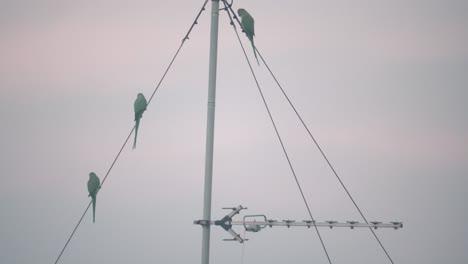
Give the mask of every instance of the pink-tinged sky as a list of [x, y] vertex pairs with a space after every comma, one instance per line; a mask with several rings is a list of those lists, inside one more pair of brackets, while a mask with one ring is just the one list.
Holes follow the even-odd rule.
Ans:
[[[463, 263], [467, 261], [468, 229], [462, 221], [468, 217], [466, 187], [468, 183], [468, 29], [468, 2], [459, 0], [333, 1], [250, 1], [234, 0], [235, 8], [245, 7], [256, 19], [256, 47], [261, 51], [369, 220], [405, 221], [405, 228], [399, 231], [381, 229], [377, 233], [396, 263]], [[0, 121], [2, 125], [0, 144], [0, 263], [52, 263], [88, 202], [86, 183], [89, 171], [94, 171], [102, 178], [133, 124], [133, 102], [140, 91], [149, 97], [198, 11], [203, 1], [59, 1], [5, 0], [0, 7]], [[205, 11], [142, 120], [137, 150], [127, 146], [98, 197], [96, 223], [87, 215], [63, 257], [62, 263], [192, 263], [200, 260], [200, 228], [191, 224], [202, 215], [208, 62], [209, 13]], [[263, 213], [274, 219], [307, 219], [307, 214], [225, 12], [220, 15], [220, 32], [213, 200], [213, 218], [221, 218], [225, 212], [219, 208], [243, 204], [251, 214]], [[362, 221], [263, 66], [255, 68], [315, 217], [319, 220]], [[305, 229], [284, 229], [278, 228], [251, 235], [246, 247], [246, 263], [327, 263], [315, 233]], [[322, 234], [333, 263], [389, 263], [368, 230], [323, 230]], [[218, 227], [212, 230], [212, 263], [239, 263], [241, 246], [220, 241], [229, 235]], [[251, 49], [243, 36], [250, 57]]]

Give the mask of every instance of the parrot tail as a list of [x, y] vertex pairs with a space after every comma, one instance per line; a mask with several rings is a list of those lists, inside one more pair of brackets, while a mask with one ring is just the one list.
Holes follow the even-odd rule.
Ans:
[[93, 224], [95, 221], [95, 214], [96, 202], [96, 198], [95, 194], [92, 198], [93, 208]]
[[136, 119], [135, 134], [133, 148], [134, 149], [136, 148], [136, 144], [138, 131], [140, 120], [140, 118], [138, 118]]
[[254, 53], [254, 55], [256, 59], [259, 66], [260, 66], [256, 51], [256, 47], [255, 47], [253, 38], [252, 36], [251, 41], [252, 46]]

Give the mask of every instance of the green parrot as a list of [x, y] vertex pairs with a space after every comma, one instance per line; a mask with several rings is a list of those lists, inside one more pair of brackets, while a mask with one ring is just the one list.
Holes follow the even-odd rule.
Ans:
[[240, 8], [242, 9], [238, 9], [238, 14], [241, 18], [241, 23], [244, 31], [250, 41], [251, 42], [254, 53], [256, 59], [258, 64], [259, 64], [254, 43], [254, 39], [253, 39], [255, 35], [254, 26], [254, 20], [252, 16], [244, 9]]
[[140, 120], [141, 119], [144, 112], [147, 108], [147, 101], [143, 94], [141, 93], [139, 93], [136, 100], [135, 100], [134, 104], [135, 120], [136, 124], [135, 129], [135, 136], [134, 140], [133, 149], [137, 148], [136, 147], [136, 144], [138, 131]]
[[91, 196], [93, 205], [93, 224], [95, 221], [95, 214], [96, 200], [96, 196], [100, 188], [100, 181], [96, 174], [93, 172], [92, 171], [89, 175], [89, 179], [87, 184], [89, 195], [88, 197]]

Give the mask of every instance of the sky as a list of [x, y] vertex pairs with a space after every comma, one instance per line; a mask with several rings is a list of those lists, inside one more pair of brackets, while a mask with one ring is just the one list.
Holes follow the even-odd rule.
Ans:
[[[234, 0], [234, 9], [245, 8], [255, 18], [256, 44], [365, 215], [370, 220], [405, 222], [402, 230], [380, 229], [376, 232], [395, 263], [466, 263], [468, 259], [467, 193], [468, 177], [468, 123], [466, 103], [468, 99], [468, 2], [461, 0], [413, 0], [299, 1]], [[0, 263], [53, 263], [89, 202], [87, 187], [88, 174], [93, 170], [102, 179], [133, 125], [133, 103], [138, 92], [150, 96], [204, 1], [137, 0], [133, 1], [1, 0], [0, 17], [0, 223]], [[137, 150], [128, 144], [97, 197], [96, 224], [88, 211], [59, 263], [198, 263], [201, 258], [201, 228], [192, 222], [202, 218], [208, 72], [210, 2], [141, 121]], [[248, 208], [244, 214], [263, 214], [272, 219], [308, 219], [308, 214], [226, 14], [221, 12], [220, 21], [214, 160], [212, 218], [220, 220], [227, 212], [220, 208], [241, 205]], [[315, 220], [363, 221], [263, 65], [254, 64], [254, 69], [270, 106]], [[311, 229], [277, 227], [246, 236], [244, 263], [328, 263], [316, 233]], [[333, 263], [390, 263], [368, 229], [321, 229], [321, 233]], [[242, 244], [222, 241], [230, 235], [219, 227], [212, 227], [210, 263], [241, 264]], [[254, 58], [246, 37], [241, 36], [250, 58]]]

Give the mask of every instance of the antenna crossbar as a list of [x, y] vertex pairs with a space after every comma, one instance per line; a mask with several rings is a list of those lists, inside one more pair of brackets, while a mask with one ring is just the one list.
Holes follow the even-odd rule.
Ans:
[[[316, 227], [327, 227], [332, 228], [337, 227], [352, 228], [350, 229], [359, 228], [372, 228], [376, 229], [381, 228], [389, 228], [398, 229], [403, 228], [403, 222], [392, 222], [388, 223], [372, 222], [367, 224], [354, 221], [341, 222], [333, 221], [325, 221], [323, 222], [315, 222]], [[228, 221], [221, 223], [227, 225], [235, 226], [252, 225], [256, 225], [272, 227], [274, 226], [293, 227], [314, 227], [313, 222], [308, 220], [297, 222], [293, 220], [288, 220], [278, 221], [270, 219], [266, 221]], [[221, 226], [220, 222], [216, 221], [210, 221], [196, 220], [193, 224], [204, 225], [217, 225]]]
[[[242, 237], [231, 228], [234, 226], [244, 226], [245, 232], [258, 232], [267, 227], [281, 226], [289, 228], [292, 227], [315, 227], [313, 228], [322, 227], [328, 227], [331, 229], [335, 227], [344, 228], [372, 228], [376, 229], [381, 228], [391, 228], [396, 230], [404, 227], [402, 222], [394, 222], [384, 223], [377, 221], [373, 221], [366, 223], [360, 223], [357, 221], [351, 221], [341, 222], [329, 220], [330, 221], [319, 222], [311, 220], [305, 220], [296, 222], [295, 220], [281, 220], [281, 221], [269, 219], [264, 215], [257, 214], [255, 215], [245, 215], [242, 221], [233, 221], [234, 216], [240, 213], [240, 211], [247, 208], [240, 205], [237, 207], [222, 208], [225, 209], [229, 209], [232, 211], [221, 219], [216, 221], [206, 220], [197, 220], [193, 223], [204, 227], [208, 227], [212, 225], [219, 226], [229, 233], [230, 233], [233, 239], [224, 239], [224, 241], [237, 241], [242, 244], [246, 239]], [[261, 218], [261, 221], [256, 220]], [[245, 220], [247, 219], [254, 219], [252, 220]]]

